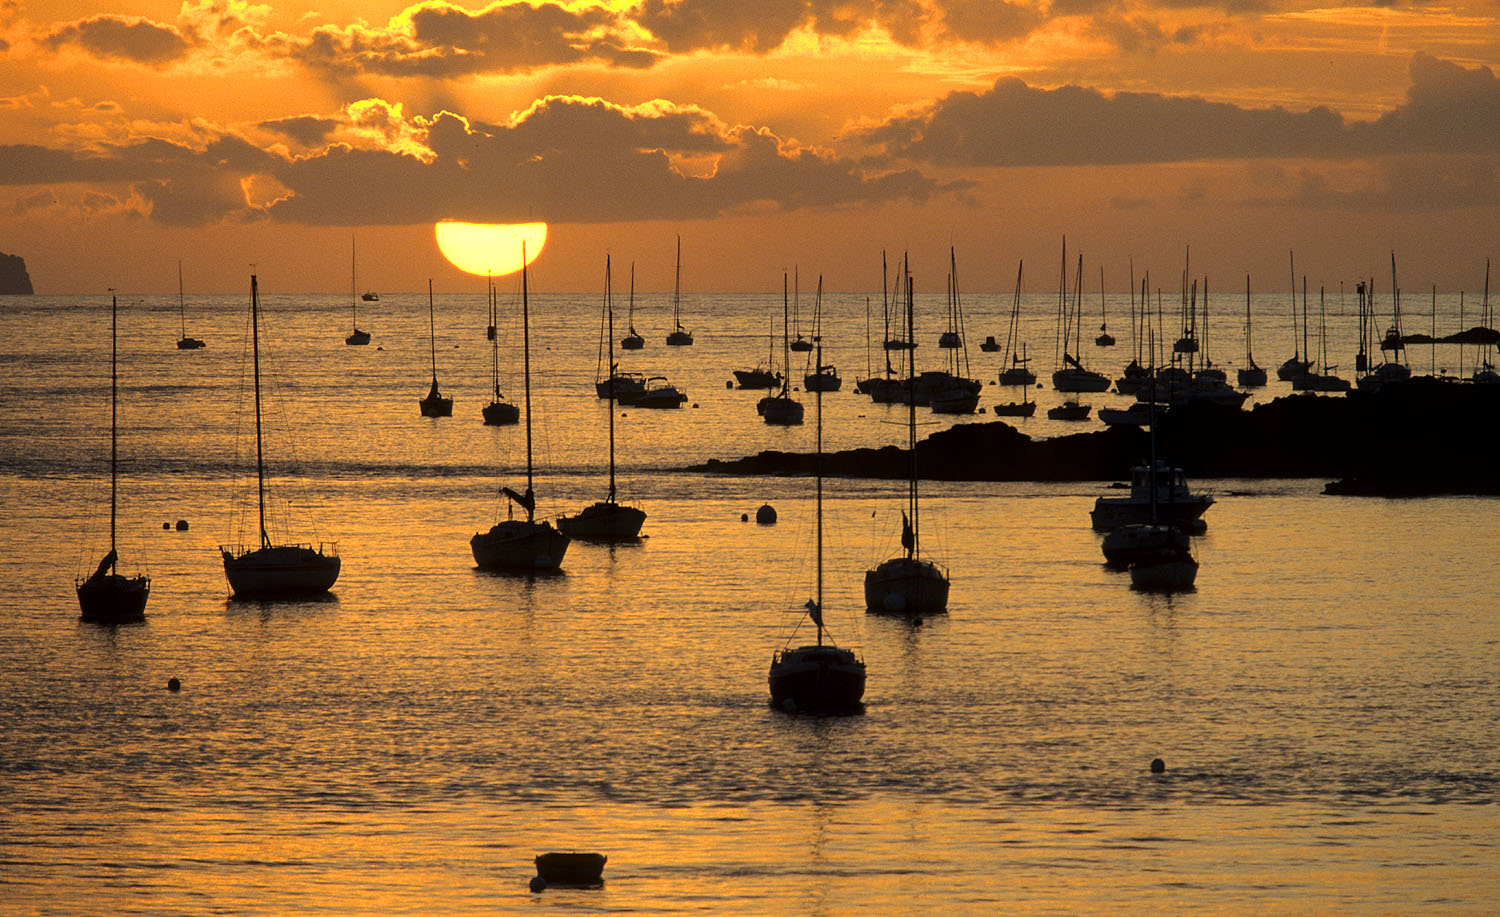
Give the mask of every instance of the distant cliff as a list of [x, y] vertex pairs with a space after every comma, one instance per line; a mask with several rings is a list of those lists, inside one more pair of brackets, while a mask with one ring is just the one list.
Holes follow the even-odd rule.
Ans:
[[18, 255], [11, 255], [0, 252], [0, 294], [22, 294], [29, 295], [35, 293], [23, 258]]

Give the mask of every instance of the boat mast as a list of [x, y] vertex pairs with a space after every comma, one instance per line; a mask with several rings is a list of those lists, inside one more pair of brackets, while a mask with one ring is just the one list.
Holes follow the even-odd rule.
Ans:
[[[112, 318], [111, 357], [111, 506], [110, 529], [110, 555], [114, 557], [116, 552], [117, 470], [117, 296], [112, 292], [111, 314]], [[115, 565], [112, 561], [110, 568], [113, 573]]]
[[913, 285], [909, 269], [909, 255], [906, 255], [904, 268], [908, 342], [910, 349], [908, 396], [909, 433], [908, 440], [910, 473], [909, 482], [909, 501], [912, 536], [906, 557], [915, 559], [918, 555], [918, 537], [919, 527], [917, 485], [917, 462], [915, 429], [917, 372], [915, 366], [915, 354], [916, 340], [914, 332]]
[[1250, 301], [1251, 297], [1251, 283], [1250, 276], [1247, 272], [1246, 279], [1246, 320], [1245, 324], [1246, 344], [1247, 368], [1253, 368], [1254, 364], [1251, 343], [1251, 305]]
[[355, 238], [351, 233], [351, 309], [353, 321], [353, 329], [357, 331], [357, 304], [358, 298], [357, 291], [355, 267]]
[[[822, 409], [823, 391], [821, 385], [815, 394], [816, 428], [816, 558], [816, 598], [818, 614], [815, 620], [817, 627], [817, 642], [820, 647], [823, 643], [823, 463], [822, 428]], [[819, 338], [815, 343], [817, 364], [821, 367], [821, 342]], [[821, 288], [821, 275], [819, 282]]]
[[534, 522], [532, 410], [531, 399], [531, 385], [529, 367], [529, 325], [528, 282], [525, 243], [522, 242], [522, 285], [524, 394], [526, 418], [526, 445], [527, 467], [526, 506], [528, 523]]
[[178, 262], [179, 288], [179, 303], [181, 338], [186, 339], [185, 326], [185, 307], [183, 293], [182, 263], [180, 258]]
[[487, 294], [489, 309], [489, 315], [488, 336], [491, 343], [492, 357], [492, 384], [495, 401], [500, 401], [500, 392], [498, 370], [498, 337], [496, 331], [496, 309], [497, 301], [495, 285], [489, 272], [487, 270]]
[[790, 369], [789, 331], [788, 319], [789, 315], [788, 306], [785, 290], [785, 274], [784, 277], [784, 284], [783, 359], [783, 368], [784, 372], [781, 389], [781, 397], [789, 398], [789, 388], [791, 380]]
[[676, 252], [674, 276], [674, 321], [676, 330], [681, 331], [682, 327], [680, 320], [680, 233], [676, 238]]
[[610, 255], [606, 253], [606, 276], [605, 307], [607, 315], [608, 333], [608, 374], [607, 378], [608, 392], [607, 404], [609, 411], [609, 485], [607, 502], [614, 503], [616, 496], [615, 463], [615, 380], [613, 350], [613, 319], [611, 289], [611, 264]]
[[430, 346], [432, 377], [434, 392], [437, 388], [437, 384], [435, 364], [435, 327], [433, 315], [433, 286], [432, 279], [429, 277], [429, 312]]
[[1292, 328], [1294, 340], [1294, 350], [1293, 361], [1300, 361], [1301, 355], [1297, 347], [1297, 320], [1296, 299], [1294, 253], [1289, 250], [1289, 272], [1291, 288], [1291, 306]]
[[261, 380], [258, 350], [258, 283], [256, 275], [252, 274], [251, 279], [252, 305], [252, 341], [255, 405], [259, 527], [262, 549], [271, 547], [266, 527], [262, 419], [261, 390]]

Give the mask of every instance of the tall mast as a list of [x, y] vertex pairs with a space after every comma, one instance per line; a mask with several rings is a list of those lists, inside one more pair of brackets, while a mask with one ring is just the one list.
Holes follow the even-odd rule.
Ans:
[[496, 292], [493, 280], [488, 270], [487, 272], [487, 294], [489, 309], [489, 315], [488, 336], [491, 342], [492, 358], [492, 385], [496, 402], [500, 400], [500, 391], [498, 379], [498, 341], [496, 331]]
[[[111, 555], [115, 555], [116, 543], [117, 436], [117, 297], [112, 291], [111, 385], [111, 506], [110, 535]], [[115, 569], [112, 562], [111, 570]]]
[[1301, 355], [1297, 347], [1297, 322], [1295, 277], [1294, 256], [1293, 252], [1289, 250], [1289, 272], [1291, 288], [1291, 316], [1293, 320], [1294, 353], [1293, 361], [1301, 359]]
[[357, 303], [358, 299], [356, 282], [355, 263], [355, 238], [351, 233], [351, 308], [354, 328], [357, 330]]
[[185, 329], [185, 307], [183, 293], [182, 263], [180, 258], [178, 262], [179, 288], [179, 303], [181, 338], [186, 338]]
[[676, 238], [676, 252], [674, 276], [674, 322], [676, 330], [681, 330], [682, 326], [680, 320], [680, 233]]
[[532, 412], [531, 399], [531, 385], [529, 367], [529, 325], [528, 284], [525, 243], [522, 242], [522, 299], [523, 321], [523, 364], [526, 423], [527, 483], [526, 491], [527, 501], [527, 523], [534, 522], [533, 467]]
[[790, 362], [788, 313], [788, 303], [785, 293], [785, 285], [784, 287], [783, 356], [783, 378], [781, 392], [782, 397], [789, 397], [789, 388], [791, 379], [790, 368]]
[[[823, 468], [822, 425], [822, 406], [823, 394], [821, 385], [815, 394], [816, 428], [816, 579], [816, 599], [818, 610], [816, 620], [818, 645], [822, 646], [823, 630]], [[815, 341], [817, 363], [821, 367], [821, 339]], [[821, 275], [819, 281], [821, 289]]]
[[252, 274], [251, 280], [252, 304], [252, 340], [255, 407], [259, 524], [261, 544], [262, 549], [271, 547], [266, 527], [262, 419], [261, 388], [261, 380], [258, 347], [258, 283], [256, 275]]
[[911, 544], [907, 557], [912, 558], [918, 557], [918, 535], [919, 529], [917, 487], [917, 463], [915, 430], [916, 384], [915, 354], [916, 340], [914, 331], [913, 284], [909, 269], [909, 254], [905, 263], [905, 290], [908, 342], [911, 356], [908, 366], [909, 371], [908, 396], [909, 432], [908, 440], [910, 473], [909, 484], [909, 502], [912, 530]]
[[607, 502], [614, 503], [616, 495], [615, 464], [615, 406], [613, 344], [613, 319], [611, 289], [611, 261], [608, 252], [606, 258], [606, 283], [605, 300], [608, 328], [608, 377], [609, 441], [609, 485]]
[[430, 345], [432, 376], [434, 390], [437, 384], [435, 365], [435, 327], [433, 315], [433, 283], [431, 278], [429, 278], [429, 311]]

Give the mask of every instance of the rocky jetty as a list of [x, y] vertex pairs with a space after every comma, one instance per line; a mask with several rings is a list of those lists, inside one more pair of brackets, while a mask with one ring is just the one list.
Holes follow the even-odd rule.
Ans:
[[18, 255], [12, 255], [0, 252], [0, 295], [30, 295], [34, 293], [31, 281], [23, 258]]
[[[1204, 405], [1171, 409], [1158, 425], [1157, 453], [1195, 478], [1330, 478], [1326, 493], [1408, 496], [1444, 494], [1500, 494], [1500, 477], [1491, 446], [1493, 425], [1500, 419], [1500, 385], [1479, 385], [1446, 380], [1419, 378], [1372, 393], [1355, 391], [1341, 398], [1306, 394], [1283, 397], [1248, 411]], [[1123, 479], [1150, 451], [1148, 434], [1141, 428], [1116, 427], [1036, 441], [1003, 422], [961, 424], [934, 434], [918, 443], [918, 461], [923, 479], [993, 481], [1070, 481]], [[824, 474], [853, 477], [900, 478], [907, 474], [906, 450], [894, 447], [858, 449], [824, 455]], [[739, 475], [812, 475], [814, 455], [770, 451], [731, 461], [712, 459], [688, 470]]]

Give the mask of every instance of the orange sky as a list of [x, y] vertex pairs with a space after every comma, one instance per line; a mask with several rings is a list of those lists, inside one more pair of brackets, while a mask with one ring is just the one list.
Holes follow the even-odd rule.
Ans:
[[391, 291], [469, 284], [437, 254], [430, 226], [439, 219], [551, 224], [537, 279], [549, 290], [592, 289], [603, 251], [640, 263], [642, 289], [670, 287], [673, 238], [681, 233], [687, 290], [771, 290], [788, 264], [824, 274], [831, 289], [874, 289], [881, 249], [907, 249], [939, 288], [948, 244], [957, 246], [967, 289], [1008, 289], [1019, 257], [1051, 277], [1061, 234], [1123, 290], [1128, 263], [1174, 278], [1190, 245], [1194, 270], [1280, 290], [1289, 248], [1317, 282], [1380, 274], [1395, 249], [1405, 284], [1476, 290], [1500, 239], [1500, 12], [1495, 2], [1323, 6], [1280, 0], [1194, 5], [1183, 0], [1016, 0], [656, 0], [467, 6], [443, 2], [282, 5], [205, 1], [0, 0], [0, 251], [24, 256], [38, 292], [175, 291], [177, 259], [197, 291], [239, 291], [251, 262], [283, 292], [345, 289], [350, 232], [359, 238], [361, 285]]

